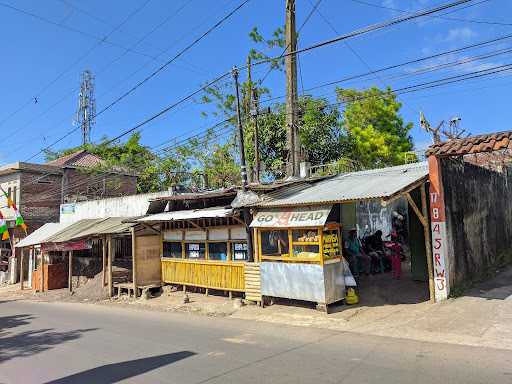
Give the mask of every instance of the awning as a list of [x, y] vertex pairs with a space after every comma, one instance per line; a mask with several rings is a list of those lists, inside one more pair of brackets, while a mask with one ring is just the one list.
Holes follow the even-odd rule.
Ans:
[[216, 208], [211, 208], [188, 210], [165, 212], [144, 217], [137, 220], [139, 222], [164, 222], [182, 220], [198, 219], [207, 218], [222, 218], [226, 217], [233, 216], [233, 208], [224, 208], [214, 207]]
[[56, 234], [60, 231], [71, 224], [63, 223], [46, 223], [41, 227], [36, 230], [16, 244], [15, 247], [19, 248], [37, 245], [44, 243], [46, 239]]
[[46, 239], [44, 243], [59, 243], [89, 237], [111, 234], [115, 234], [128, 233], [130, 228], [134, 226], [134, 223], [127, 223], [123, 221], [129, 220], [129, 218], [121, 218], [84, 219], [69, 225], [54, 235]]
[[255, 215], [250, 227], [270, 227], [274, 228], [299, 227], [323, 226], [325, 224], [332, 207], [330, 204], [329, 206], [311, 207], [307, 207], [285, 208], [277, 210], [268, 210], [260, 211]]

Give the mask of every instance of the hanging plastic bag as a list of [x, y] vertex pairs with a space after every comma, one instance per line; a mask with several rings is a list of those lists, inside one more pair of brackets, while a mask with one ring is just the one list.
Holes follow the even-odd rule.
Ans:
[[346, 288], [347, 287], [353, 287], [357, 286], [357, 284], [350, 270], [349, 264], [344, 257], [343, 259], [342, 257], [343, 267], [343, 271], [345, 283]]

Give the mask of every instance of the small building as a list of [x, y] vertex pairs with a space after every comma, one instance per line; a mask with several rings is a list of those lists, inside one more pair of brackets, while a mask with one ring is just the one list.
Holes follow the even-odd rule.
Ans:
[[[261, 282], [261, 295], [317, 302], [322, 307], [343, 299], [345, 292], [343, 275], [344, 271], [342, 260], [344, 239], [348, 230], [358, 225], [358, 207], [370, 203], [384, 207], [391, 206], [401, 199], [407, 200], [408, 218], [411, 245], [410, 260], [403, 266], [409, 268], [409, 276], [423, 282], [419, 296], [427, 298], [433, 296], [433, 280], [429, 279], [430, 253], [430, 234], [425, 187], [428, 177], [428, 167], [425, 162], [401, 166], [342, 174], [314, 182], [289, 183], [272, 191], [261, 193], [255, 201], [246, 203], [251, 200], [240, 195], [232, 205], [236, 207], [250, 207], [254, 217], [251, 226], [254, 232], [256, 254], [255, 259], [260, 264]], [[359, 228], [359, 235], [364, 236], [363, 229]]]
[[[137, 175], [121, 168], [110, 169], [104, 160], [97, 156], [84, 150], [80, 150], [44, 164], [20, 162], [0, 166], [0, 185], [17, 206], [28, 227], [28, 234], [15, 225], [14, 211], [7, 207], [6, 199], [0, 192], [0, 211], [5, 218], [9, 227], [10, 241], [0, 241], [0, 248], [9, 249], [21, 239], [45, 224], [59, 222], [61, 203], [95, 199], [136, 193]], [[11, 274], [16, 282], [20, 273], [19, 266], [25, 265], [24, 277], [28, 275], [28, 260], [21, 261], [21, 254], [12, 255], [16, 257], [12, 262]]]
[[[134, 241], [136, 273], [134, 278], [139, 289], [147, 280], [146, 276], [152, 274], [160, 274], [162, 283], [182, 286], [185, 291], [189, 286], [201, 289], [207, 293], [213, 290], [226, 291], [231, 296], [233, 292], [247, 293], [255, 291], [255, 295], [251, 296], [255, 301], [260, 301], [259, 288], [247, 287], [258, 282], [252, 279], [253, 274], [257, 273], [247, 266], [252, 258], [250, 251], [248, 228], [240, 216], [239, 212], [231, 207], [230, 203], [236, 195], [237, 189], [231, 189], [198, 193], [188, 193], [159, 198], [154, 201], [166, 201], [166, 208], [163, 212], [145, 216], [135, 221], [140, 225], [154, 231], [153, 235], [135, 233]], [[155, 251], [158, 259], [158, 269], [152, 260], [148, 265], [147, 258], [154, 260]], [[143, 272], [142, 265], [149, 266]], [[151, 252], [147, 248], [155, 250]]]

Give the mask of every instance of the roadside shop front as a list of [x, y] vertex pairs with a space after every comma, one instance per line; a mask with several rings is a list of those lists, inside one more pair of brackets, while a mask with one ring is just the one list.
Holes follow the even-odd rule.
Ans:
[[[182, 286], [184, 291], [189, 287], [194, 287], [202, 289], [207, 293], [211, 290], [227, 291], [231, 297], [233, 292], [246, 292], [245, 264], [249, 259], [248, 248], [247, 231], [237, 212], [229, 207], [210, 207], [208, 208], [165, 212], [144, 217], [137, 220], [139, 224], [159, 228], [160, 236], [161, 275], [163, 283]], [[136, 245], [140, 238], [136, 237]]]
[[[359, 270], [353, 272], [354, 264], [350, 263], [351, 274], [357, 276], [357, 290], [363, 302], [372, 305], [421, 302], [433, 297], [433, 264], [426, 184], [428, 180], [428, 167], [425, 162], [400, 166], [342, 174], [313, 183], [287, 186], [259, 195], [258, 200], [247, 204], [253, 212], [254, 219], [251, 224], [254, 231], [256, 255], [261, 271], [261, 295], [266, 296], [315, 302], [323, 307], [345, 298], [345, 278], [349, 253], [345, 249], [349, 232], [355, 234], [361, 245], [362, 254], [368, 255], [371, 251], [372, 257], [360, 258], [355, 267], [363, 260], [378, 266], [368, 277]], [[407, 253], [399, 254], [397, 250], [399, 240], [392, 239], [394, 208], [398, 201], [405, 210], [403, 225], [407, 230], [407, 238], [401, 242], [407, 242]], [[380, 229], [371, 234], [372, 240], [378, 238], [382, 249], [366, 249], [369, 242], [368, 228], [360, 228], [360, 222], [376, 219], [370, 227]], [[369, 206], [372, 210], [370, 215], [365, 213], [365, 221], [358, 216]], [[379, 228], [384, 222], [385, 228]]]
[[326, 306], [343, 299], [345, 295], [345, 288], [342, 258], [340, 213], [339, 206], [325, 205], [327, 206], [311, 206], [279, 209], [261, 210], [254, 216], [251, 226], [254, 230], [257, 241], [257, 259], [260, 263], [261, 277], [261, 294], [265, 296], [286, 298], [316, 302], [320, 306]]

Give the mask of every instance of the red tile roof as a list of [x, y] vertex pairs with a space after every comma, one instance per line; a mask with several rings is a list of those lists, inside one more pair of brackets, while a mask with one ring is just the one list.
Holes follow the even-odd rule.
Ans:
[[100, 166], [105, 164], [103, 159], [98, 156], [88, 152], [85, 150], [80, 150], [71, 154], [63, 156], [47, 163], [49, 165], [61, 167], [68, 167], [91, 168]]
[[489, 134], [477, 135], [462, 139], [456, 139], [430, 146], [426, 152], [427, 155], [444, 156], [459, 156], [487, 152], [497, 151], [507, 149], [512, 149], [512, 131], [506, 131]]

